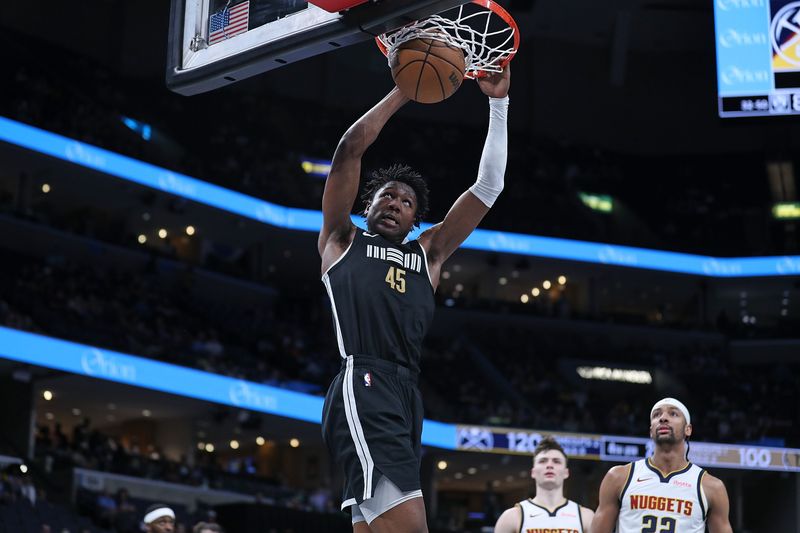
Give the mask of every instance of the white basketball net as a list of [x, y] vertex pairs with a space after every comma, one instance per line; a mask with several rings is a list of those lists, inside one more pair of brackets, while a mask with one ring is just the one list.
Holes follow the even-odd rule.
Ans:
[[[489, 9], [481, 9], [472, 13], [465, 13], [465, 6], [475, 4], [466, 4], [459, 7], [457, 17], [447, 18], [440, 15], [434, 15], [426, 19], [412, 23], [391, 33], [379, 36], [379, 40], [387, 48], [387, 56], [391, 58], [393, 51], [401, 44], [414, 39], [425, 38], [437, 40], [462, 49], [465, 55], [466, 74], [474, 75], [479, 72], [502, 72], [501, 60], [515, 52], [514, 43], [514, 29]], [[502, 23], [499, 30], [492, 27], [497, 25], [497, 20]]]

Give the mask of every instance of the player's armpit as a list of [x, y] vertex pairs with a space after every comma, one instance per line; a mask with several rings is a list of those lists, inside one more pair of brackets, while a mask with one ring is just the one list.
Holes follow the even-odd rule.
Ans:
[[516, 533], [520, 530], [522, 518], [521, 510], [518, 504], [504, 511], [497, 522], [494, 529], [494, 533]]
[[602, 481], [599, 494], [599, 504], [592, 521], [591, 533], [613, 533], [618, 519], [620, 508], [620, 495], [632, 465], [628, 464], [623, 466], [616, 466], [610, 469]]
[[429, 270], [434, 286], [438, 285], [439, 273], [441, 266], [474, 230], [490, 209], [474, 195], [467, 190], [456, 201], [442, 222], [425, 231], [419, 238], [419, 242], [425, 249], [427, 255]]
[[732, 533], [733, 531], [729, 519], [729, 511], [730, 505], [726, 488], [722, 481], [709, 474], [705, 474], [702, 480], [702, 486], [708, 500], [708, 504], [709, 508], [707, 516], [707, 525], [710, 533]]

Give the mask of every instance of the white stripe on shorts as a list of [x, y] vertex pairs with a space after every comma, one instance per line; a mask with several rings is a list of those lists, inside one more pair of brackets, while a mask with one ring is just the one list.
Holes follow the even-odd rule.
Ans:
[[372, 490], [372, 477], [374, 465], [363, 431], [357, 410], [353, 384], [353, 355], [348, 355], [346, 359], [346, 368], [343, 381], [343, 393], [345, 413], [348, 425], [363, 472], [364, 490], [362, 500], [366, 500], [371, 496]]

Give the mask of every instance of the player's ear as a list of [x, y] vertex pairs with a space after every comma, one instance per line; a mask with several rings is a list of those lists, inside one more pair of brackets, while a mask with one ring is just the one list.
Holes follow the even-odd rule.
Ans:
[[565, 474], [564, 479], [565, 479], [569, 478], [570, 474], [569, 467], [565, 468]]
[[688, 438], [689, 437], [691, 436], [693, 431], [693, 427], [691, 424], [687, 424], [685, 428], [685, 434]]

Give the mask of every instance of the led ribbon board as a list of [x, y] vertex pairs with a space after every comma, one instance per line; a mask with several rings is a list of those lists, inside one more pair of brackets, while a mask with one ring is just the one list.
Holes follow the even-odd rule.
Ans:
[[[574, 433], [547, 432], [491, 427], [459, 425], [457, 431], [457, 450], [491, 453], [531, 455], [544, 435], [553, 435], [571, 458], [618, 462], [629, 462], [651, 456], [654, 450], [652, 440], [644, 438]], [[775, 448], [699, 442], [691, 442], [689, 459], [696, 464], [709, 467], [790, 472], [800, 472], [800, 449]]]
[[[0, 358], [90, 377], [304, 421], [320, 424], [323, 400], [319, 397], [94, 347], [17, 330], [0, 326]], [[424, 445], [445, 449], [494, 453], [530, 455], [545, 433], [536, 431], [450, 424], [424, 419], [422, 441]], [[701, 465], [729, 468], [800, 472], [800, 450], [693, 442], [689, 458]], [[546, 432], [553, 434], [571, 457], [583, 459], [627, 462], [652, 454], [652, 442], [644, 438]]]
[[[0, 357], [7, 359], [85, 376], [251, 410], [319, 424], [321, 420], [323, 399], [319, 397], [157, 361], [8, 328], [0, 327]], [[422, 444], [449, 449], [455, 448], [455, 426], [425, 419], [423, 426]]]
[[[171, 194], [275, 226], [287, 229], [318, 232], [322, 223], [321, 211], [292, 208], [278, 205], [121, 155], [5, 118], [0, 116], [0, 140]], [[461, 246], [470, 249], [558, 259], [722, 278], [739, 277], [792, 276], [800, 275], [800, 256], [784, 256], [720, 258], [631, 247], [497, 231], [476, 229]], [[418, 231], [428, 229], [432, 224], [423, 223]], [[362, 224], [361, 217], [353, 216], [354, 223]]]

